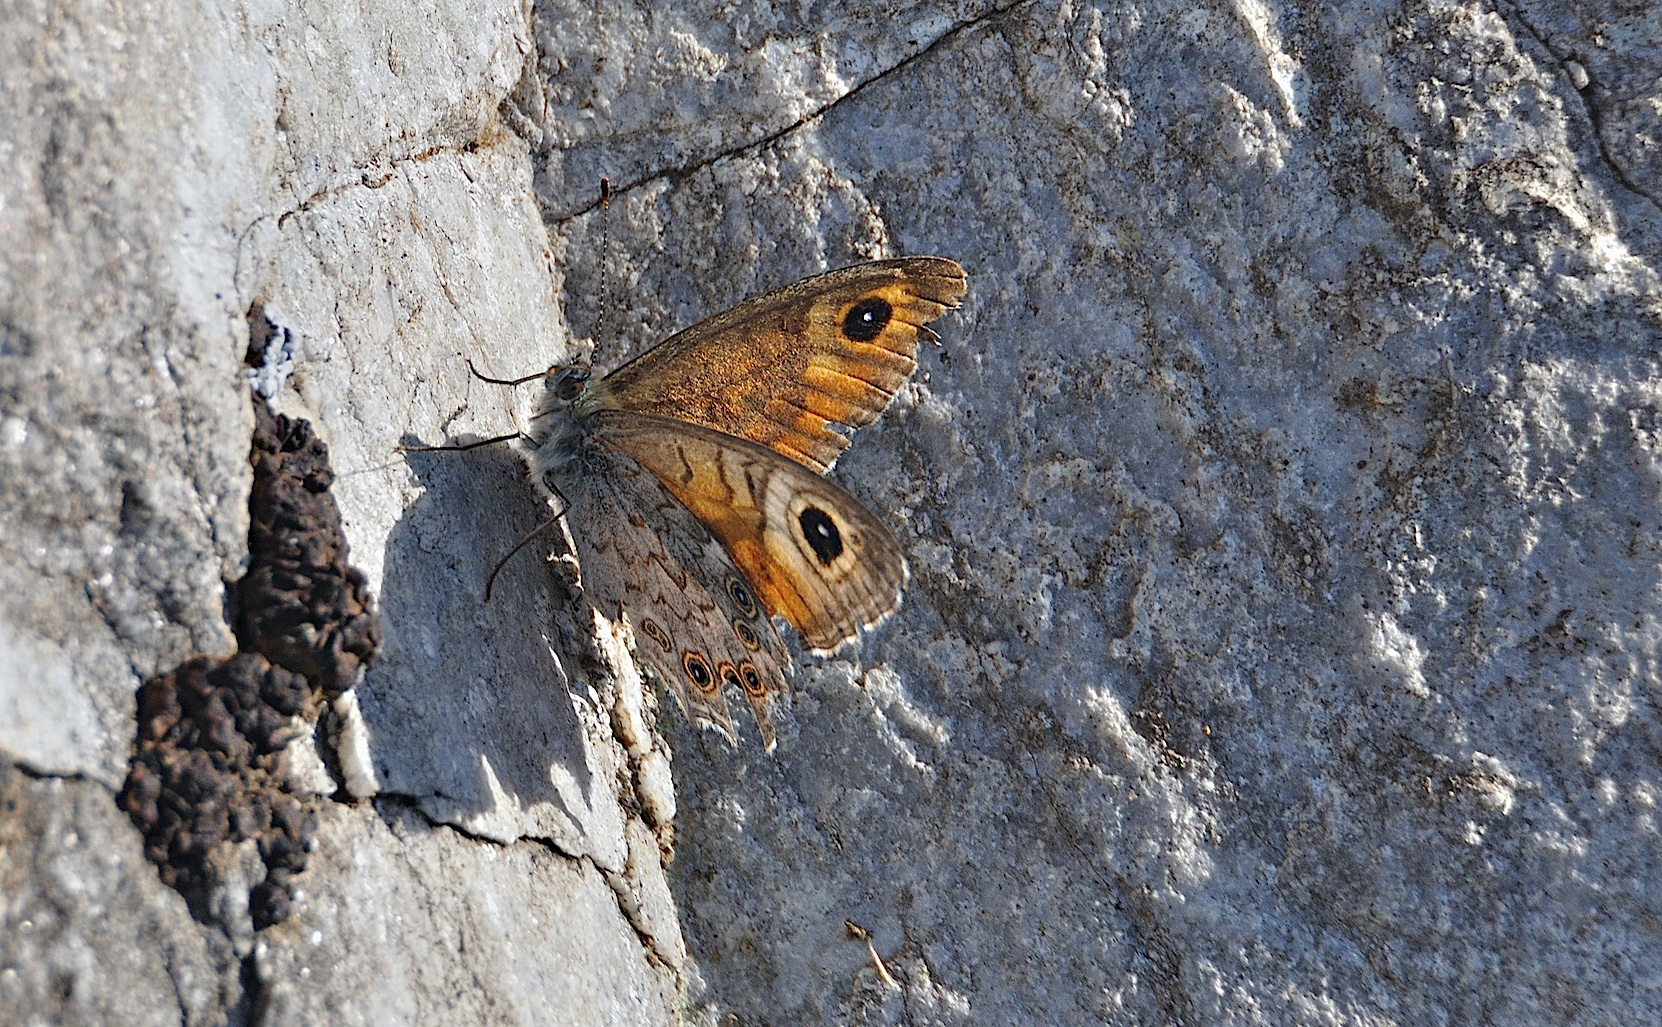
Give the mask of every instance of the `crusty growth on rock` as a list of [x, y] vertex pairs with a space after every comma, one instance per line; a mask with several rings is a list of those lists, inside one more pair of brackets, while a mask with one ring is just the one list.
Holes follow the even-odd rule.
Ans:
[[315, 814], [289, 786], [283, 748], [294, 734], [290, 719], [298, 715], [316, 718], [312, 689], [303, 677], [271, 665], [258, 654], [241, 653], [224, 662], [195, 658], [171, 673], [150, 679], [139, 689], [139, 744], [119, 803], [144, 833], [146, 854], [158, 867], [162, 880], [182, 892], [195, 909], [206, 898], [208, 857], [220, 843], [256, 839], [268, 875], [250, 894], [250, 910], [256, 929], [284, 920], [289, 914], [289, 880], [303, 869], [316, 822]]
[[380, 620], [373, 614], [364, 575], [347, 564], [348, 547], [342, 533], [340, 513], [329, 490], [334, 479], [326, 447], [313, 433], [307, 421], [271, 414], [263, 403], [255, 403], [256, 425], [251, 454], [255, 477], [250, 500], [249, 570], [236, 589], [240, 606], [237, 629], [242, 650], [260, 652], [274, 663], [303, 675], [332, 700], [355, 683], [359, 667], [371, 663], [380, 643]]
[[256, 929], [284, 921], [290, 913], [292, 880], [305, 866], [317, 816], [290, 782], [284, 748], [295, 735], [294, 717], [315, 722], [321, 699], [337, 698], [375, 658], [381, 630], [362, 574], [348, 565], [339, 512], [328, 490], [333, 480], [327, 449], [305, 421], [272, 414], [258, 401], [251, 454], [255, 478], [250, 499], [249, 573], [234, 587], [240, 608], [236, 631], [243, 651], [225, 661], [199, 657], [144, 683], [138, 695], [138, 743], [119, 802], [145, 835], [147, 856], [157, 864], [163, 881], [178, 889], [199, 912], [212, 884], [209, 858], [222, 843], [256, 840], [267, 875], [249, 894], [250, 913]]

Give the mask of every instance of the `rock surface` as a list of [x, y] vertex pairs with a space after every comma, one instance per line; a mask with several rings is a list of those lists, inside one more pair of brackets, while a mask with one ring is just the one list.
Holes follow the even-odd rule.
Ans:
[[[1642, 5], [1545, 3], [1137, 8], [1069, 3], [673, 7], [613, 14], [552, 1], [409, 7], [16, 5], [0, 31], [0, 281], [0, 1022], [738, 1023], [1631, 1023], [1662, 1005], [1658, 560], [1662, 525], [1662, 21]], [[654, 742], [614, 639], [592, 637], [555, 568], [521, 553], [481, 601], [490, 567], [545, 516], [510, 452], [408, 453], [398, 447], [510, 433], [531, 400], [467, 375], [520, 376], [585, 352], [604, 368], [745, 297], [860, 258], [925, 252], [961, 261], [971, 293], [888, 416], [861, 434], [833, 473], [896, 527], [914, 572], [903, 611], [851, 654], [804, 667], [774, 755], [690, 729], [666, 703]], [[116, 799], [132, 753], [139, 682], [236, 647], [226, 585], [241, 576], [248, 535], [251, 347], [257, 385], [327, 441], [351, 556], [378, 602], [385, 643], [337, 725], [367, 756], [313, 760], [317, 837], [285, 922], [252, 932], [244, 898], [259, 859], [226, 845], [198, 919], [159, 878]]]

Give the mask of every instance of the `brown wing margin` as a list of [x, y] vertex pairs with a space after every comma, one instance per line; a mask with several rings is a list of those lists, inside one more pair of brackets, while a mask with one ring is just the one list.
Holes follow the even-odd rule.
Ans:
[[950, 259], [919, 257], [872, 262], [830, 272], [749, 301], [677, 334], [608, 376], [592, 390], [594, 405], [685, 420], [761, 444], [822, 474], [849, 443], [835, 426], [858, 427], [875, 421], [913, 371], [919, 337], [934, 338], [927, 324], [958, 304], [967, 287], [963, 269]]

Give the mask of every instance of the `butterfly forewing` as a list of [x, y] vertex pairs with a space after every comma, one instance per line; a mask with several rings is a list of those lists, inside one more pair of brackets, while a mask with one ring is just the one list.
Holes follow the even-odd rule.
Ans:
[[827, 470], [849, 442], [835, 426], [858, 427], [875, 421], [914, 369], [918, 338], [931, 336], [926, 324], [957, 305], [966, 288], [963, 268], [944, 258], [925, 257], [880, 261], [830, 272], [747, 302], [681, 332], [608, 376], [593, 388], [594, 406], [652, 414], [701, 425], [766, 446], [820, 474]]
[[606, 410], [591, 417], [592, 437], [650, 470], [723, 546], [769, 613], [785, 618], [814, 652], [834, 651], [898, 609], [908, 572], [899, 543], [880, 520], [844, 489], [764, 447], [701, 427], [653, 415]]

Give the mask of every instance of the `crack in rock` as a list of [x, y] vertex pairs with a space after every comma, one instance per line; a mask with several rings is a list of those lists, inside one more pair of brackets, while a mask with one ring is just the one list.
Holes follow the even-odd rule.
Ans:
[[[922, 48], [857, 83], [841, 95], [780, 128], [677, 167], [655, 169], [619, 185], [605, 184], [607, 199], [662, 178], [681, 178], [726, 159], [764, 148], [821, 119], [873, 86], [932, 53], [961, 35], [1033, 2], [1033, 0], [1018, 0], [1013, 3], [992, 9], [948, 28]], [[550, 217], [550, 224], [563, 225], [591, 213], [602, 204], [602, 196], [597, 197], [581, 207]], [[535, 124], [517, 105], [515, 117]], [[527, 139], [526, 133], [516, 128], [516, 132]], [[542, 134], [539, 128], [536, 133], [539, 143]]]

